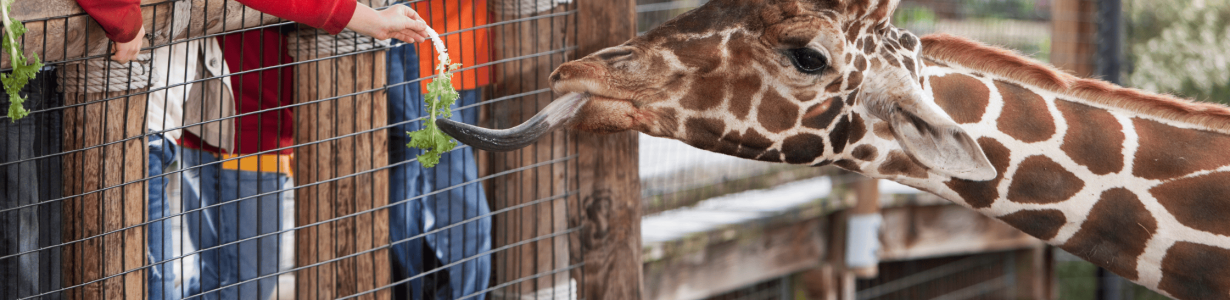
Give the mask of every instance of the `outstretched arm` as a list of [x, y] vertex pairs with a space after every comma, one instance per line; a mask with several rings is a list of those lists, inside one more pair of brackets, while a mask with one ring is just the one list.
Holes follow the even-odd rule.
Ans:
[[322, 29], [332, 34], [337, 34], [346, 28], [379, 39], [395, 38], [407, 41], [422, 41], [426, 39], [426, 22], [412, 9], [404, 5], [395, 5], [379, 12], [354, 0], [237, 0], [249, 7], [279, 17]]

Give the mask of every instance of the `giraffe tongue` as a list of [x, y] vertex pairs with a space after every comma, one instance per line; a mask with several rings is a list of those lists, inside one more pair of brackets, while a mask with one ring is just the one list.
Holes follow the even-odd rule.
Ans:
[[500, 130], [483, 128], [446, 119], [437, 119], [436, 124], [443, 131], [460, 142], [482, 150], [500, 152], [510, 151], [522, 148], [532, 143], [542, 136], [560, 127], [567, 125], [577, 114], [590, 98], [587, 94], [575, 93], [569, 93], [555, 100], [527, 121], [515, 127]]

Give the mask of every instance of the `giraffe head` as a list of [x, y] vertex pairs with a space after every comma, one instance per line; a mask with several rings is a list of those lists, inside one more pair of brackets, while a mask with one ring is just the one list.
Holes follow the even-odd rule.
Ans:
[[[550, 77], [554, 91], [586, 96], [567, 113], [576, 113], [569, 123], [575, 128], [595, 132], [617, 132], [629, 130], [680, 140], [698, 148], [750, 159], [799, 164], [822, 164], [850, 157], [857, 145], [873, 144], [899, 148], [922, 165], [938, 173], [971, 180], [989, 180], [997, 175], [978, 145], [924, 93], [918, 76], [922, 65], [918, 55], [921, 46], [917, 37], [888, 23], [899, 0], [714, 0], [619, 46], [608, 48], [560, 66]], [[876, 141], [868, 126], [885, 123], [894, 138]]]

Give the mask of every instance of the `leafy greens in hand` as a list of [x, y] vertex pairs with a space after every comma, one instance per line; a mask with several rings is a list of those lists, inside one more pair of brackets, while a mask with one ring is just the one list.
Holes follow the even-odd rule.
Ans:
[[0, 0], [0, 13], [3, 20], [3, 32], [4, 38], [0, 41], [0, 45], [5, 53], [9, 54], [12, 70], [11, 74], [0, 73], [0, 80], [8, 96], [10, 103], [8, 115], [12, 123], [26, 116], [28, 112], [23, 105], [24, 99], [18, 92], [28, 83], [30, 79], [34, 79], [37, 73], [43, 66], [36, 54], [31, 54], [30, 60], [25, 57], [20, 46], [17, 42], [17, 38], [24, 34], [27, 30], [21, 22], [10, 17], [9, 13], [12, 9], [12, 4], [17, 0]]

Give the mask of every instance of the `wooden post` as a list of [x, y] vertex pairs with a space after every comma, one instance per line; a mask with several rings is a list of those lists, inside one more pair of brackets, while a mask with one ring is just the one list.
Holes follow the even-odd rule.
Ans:
[[1053, 263], [1052, 248], [1046, 245], [1038, 245], [1033, 247], [1013, 251], [1016, 272], [1013, 277], [1016, 281], [1010, 284], [1015, 292], [1014, 299], [1055, 299], [1055, 291]]
[[[69, 290], [64, 294], [67, 299], [144, 299], [146, 270], [136, 270], [148, 264], [144, 226], [122, 230], [145, 222], [146, 210], [145, 186], [147, 149], [146, 139], [138, 138], [146, 133], [146, 94], [124, 96], [145, 91], [143, 83], [139, 89], [116, 89], [90, 91], [83, 85], [65, 84], [65, 76], [80, 83], [110, 75], [110, 80], [123, 87], [128, 69], [117, 63], [97, 59], [62, 66], [59, 74], [64, 92], [66, 106], [86, 104], [64, 109], [63, 152], [63, 194], [70, 197], [63, 202], [62, 241], [67, 244], [62, 249], [62, 287], [70, 287], [131, 271], [126, 274]], [[109, 63], [112, 72], [99, 71]]]
[[1093, 75], [1095, 68], [1092, 58], [1096, 45], [1097, 24], [1095, 20], [1096, 7], [1097, 3], [1091, 0], [1053, 0], [1052, 5], [1052, 22], [1053, 26], [1050, 59], [1052, 64], [1064, 70], [1068, 70], [1077, 76], [1086, 77]]
[[[383, 127], [387, 124], [387, 97], [383, 88], [387, 81], [385, 50], [343, 56], [296, 66], [296, 103], [303, 103], [376, 89], [375, 91], [299, 106], [294, 111], [296, 144], [295, 153], [295, 185], [310, 185], [295, 190], [295, 224], [299, 226], [330, 220], [330, 222], [298, 230], [295, 234], [296, 266], [305, 266], [390, 244], [388, 209], [333, 220], [333, 219], [387, 205], [389, 200], [388, 170], [351, 176], [388, 165], [388, 135], [386, 130], [378, 130], [329, 141], [316, 142]], [[389, 250], [381, 250], [343, 259], [296, 272], [296, 297], [302, 299], [339, 298], [379, 288], [391, 283], [391, 266]], [[287, 38], [291, 54], [300, 61], [369, 49], [379, 46], [369, 37], [356, 38], [355, 33], [347, 31], [336, 36], [310, 29], [292, 34]], [[385, 289], [359, 299], [389, 299], [392, 295], [391, 290]]]
[[[635, 131], [606, 135], [579, 132], [574, 135], [578, 144], [579, 196], [580, 204], [571, 206], [580, 210], [582, 231], [580, 235], [581, 256], [584, 261], [582, 290], [584, 299], [641, 299], [643, 295], [641, 229], [641, 201], [638, 168], [638, 136]], [[577, 29], [578, 57], [599, 51], [604, 48], [619, 45], [636, 36], [635, 0], [608, 0], [604, 1], [578, 1]]]
[[[542, 201], [493, 216], [492, 233], [494, 249], [538, 238], [542, 240], [518, 245], [492, 255], [493, 285], [521, 281], [492, 293], [491, 297], [497, 299], [550, 298], [571, 299], [572, 284], [577, 279], [569, 272], [557, 272], [570, 265], [571, 250], [568, 246], [569, 236], [546, 237], [570, 228], [567, 198], [543, 201], [575, 189], [573, 179], [576, 166], [570, 162], [552, 163], [494, 178], [487, 182], [487, 192], [493, 211], [537, 201]], [[510, 96], [549, 88], [548, 78], [553, 69], [565, 61], [566, 54], [538, 55], [565, 47], [567, 40], [574, 36], [563, 31], [570, 27], [565, 22], [568, 17], [552, 17], [513, 23], [492, 28], [490, 42], [495, 60], [532, 56], [501, 64], [492, 69], [492, 87], [489, 98]], [[487, 162], [480, 173], [484, 176], [576, 155], [566, 132], [561, 130], [540, 139], [531, 146], [511, 152], [479, 154]], [[555, 98], [549, 91], [491, 104], [487, 121], [494, 128], [509, 128], [527, 120]], [[504, 11], [496, 13], [494, 22], [515, 20], [565, 11], [567, 7], [560, 6], [533, 15]]]
[[[855, 198], [855, 205], [852, 210], [852, 215], [879, 215], [881, 209], [880, 205], [879, 180], [860, 176], [859, 180], [855, 181], [852, 185]], [[865, 266], [851, 267], [850, 271], [859, 278], [875, 278], [878, 274], [878, 266], [877, 265]], [[849, 176], [859, 176], [859, 175], [850, 174]], [[878, 238], [878, 233], [877, 236], [872, 238]]]

